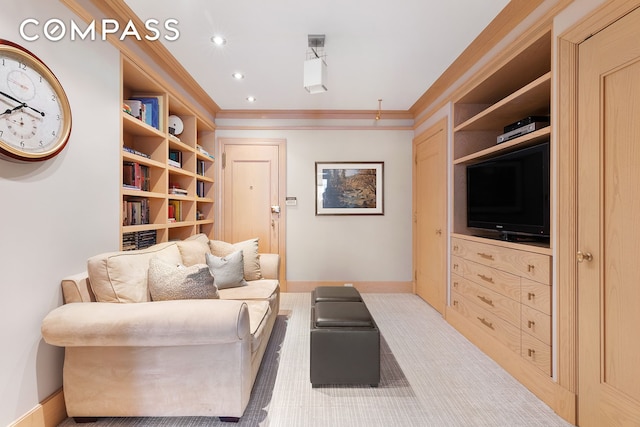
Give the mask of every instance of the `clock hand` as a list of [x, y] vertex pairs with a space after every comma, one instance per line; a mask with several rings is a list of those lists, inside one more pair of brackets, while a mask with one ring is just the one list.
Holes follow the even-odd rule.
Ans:
[[4, 92], [0, 91], [0, 95], [2, 95], [20, 104], [20, 108], [25, 107], [23, 108], [28, 108], [39, 114], [43, 117], [45, 116], [45, 113], [38, 110], [32, 107], [12, 96]]
[[11, 109], [9, 109], [5, 110], [2, 114], [1, 112], [0, 115], [10, 114], [14, 111], [15, 111], [24, 107], [23, 103]]

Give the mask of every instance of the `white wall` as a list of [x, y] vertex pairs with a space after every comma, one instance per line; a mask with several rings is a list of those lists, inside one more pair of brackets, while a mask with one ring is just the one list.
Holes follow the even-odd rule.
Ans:
[[[413, 130], [357, 130], [325, 129], [303, 130], [282, 129], [266, 130], [232, 130], [224, 127], [232, 121], [217, 121], [223, 128], [216, 131], [216, 137], [255, 138], [282, 138], [287, 140], [287, 196], [297, 197], [297, 206], [286, 206], [287, 218], [286, 278], [290, 281], [412, 281], [412, 182], [411, 159]], [[315, 161], [384, 161], [384, 216], [315, 216]], [[268, 126], [268, 122], [260, 124]]]
[[27, 42], [20, 37], [17, 26], [26, 18], [35, 18], [43, 22], [51, 18], [58, 18], [68, 23], [75, 16], [58, 1], [30, 0], [3, 0], [0, 16], [0, 37], [17, 43], [30, 50], [48, 64], [66, 89], [71, 105], [73, 124], [70, 141], [61, 154], [54, 159], [36, 164], [21, 164], [0, 160], [0, 284], [2, 291], [0, 302], [0, 340], [3, 350], [0, 354], [0, 425], [7, 425], [34, 408], [38, 403], [61, 387], [63, 350], [45, 344], [41, 338], [40, 325], [43, 318], [50, 310], [62, 304], [60, 281], [64, 276], [85, 270], [87, 256], [118, 248], [119, 105], [119, 54], [110, 44], [100, 41], [48, 41], [42, 37], [34, 42]]

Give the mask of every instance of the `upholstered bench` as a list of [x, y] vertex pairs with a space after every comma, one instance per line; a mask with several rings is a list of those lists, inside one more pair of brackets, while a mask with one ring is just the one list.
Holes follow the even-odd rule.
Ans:
[[330, 384], [368, 384], [374, 387], [378, 385], [380, 378], [380, 338], [378, 328], [363, 301], [318, 301], [311, 307], [310, 372], [311, 383], [313, 387]]
[[318, 286], [312, 292], [312, 306], [317, 302], [361, 302], [362, 300], [361, 296], [358, 290], [353, 287], [331, 286]]

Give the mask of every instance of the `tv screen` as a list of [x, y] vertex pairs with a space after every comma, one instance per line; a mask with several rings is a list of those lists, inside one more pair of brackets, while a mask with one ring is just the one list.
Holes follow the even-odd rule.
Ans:
[[467, 166], [467, 227], [501, 232], [503, 238], [508, 238], [510, 234], [517, 235], [548, 237], [550, 217], [549, 184], [549, 142], [498, 156], [491, 159]]

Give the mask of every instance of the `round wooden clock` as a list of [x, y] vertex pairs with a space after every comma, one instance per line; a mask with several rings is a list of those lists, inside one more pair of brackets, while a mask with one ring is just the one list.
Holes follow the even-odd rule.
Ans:
[[53, 73], [39, 58], [23, 47], [12, 42], [0, 39], [0, 155], [19, 161], [40, 161], [49, 159], [60, 153], [68, 141], [71, 129], [71, 112], [69, 102], [63, 87]]

